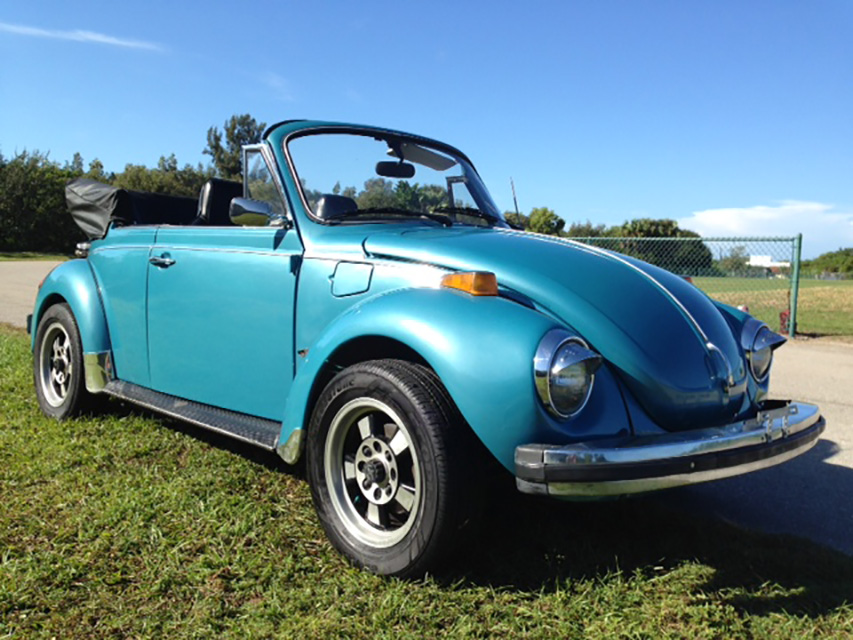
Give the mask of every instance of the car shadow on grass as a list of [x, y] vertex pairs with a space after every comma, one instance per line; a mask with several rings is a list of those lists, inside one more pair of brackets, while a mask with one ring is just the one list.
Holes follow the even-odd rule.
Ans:
[[[628, 499], [597, 502], [567, 502], [517, 493], [511, 477], [495, 478], [478, 525], [456, 555], [433, 579], [449, 591], [479, 586], [531, 594], [551, 592], [569, 587], [573, 581], [605, 579], [616, 574], [653, 578], [666, 575], [691, 562], [709, 568], [706, 577], [688, 587], [689, 596], [714, 599], [747, 614], [763, 615], [774, 612], [811, 616], [820, 616], [853, 601], [853, 558], [796, 536], [761, 533], [741, 528], [718, 517], [712, 503], [693, 488]], [[119, 404], [110, 412], [142, 414], [156, 419], [164, 426], [275, 471], [304, 479], [304, 465], [288, 466], [274, 453], [180, 421]], [[813, 473], [844, 472], [838, 486], [843, 495], [853, 495], [853, 470], [827, 465], [823, 460], [833, 452], [833, 443], [822, 441], [798, 463], [821, 467]], [[766, 500], [780, 499], [770, 488]]]
[[534, 592], [564, 588], [570, 581], [601, 578], [618, 572], [625, 576], [642, 575], [650, 578], [668, 573], [689, 562], [709, 567], [709, 576], [690, 588], [691, 594], [726, 603], [745, 613], [762, 615], [773, 612], [817, 616], [853, 602], [853, 557], [794, 535], [765, 533], [735, 525], [720, 506], [741, 496], [749, 496], [748, 510], [760, 502], [766, 510], [776, 509], [793, 517], [798, 505], [789, 505], [791, 496], [785, 484], [824, 475], [825, 485], [834, 487], [832, 496], [798, 496], [805, 503], [798, 517], [825, 522], [831, 510], [844, 506], [849, 514], [849, 496], [853, 494], [853, 470], [824, 462], [838, 450], [833, 443], [822, 439], [811, 452], [785, 466], [710, 484], [608, 502], [571, 503], [501, 491], [502, 499], [492, 500], [482, 521], [479, 537], [466, 555], [442, 578], [448, 584], [469, 583]]

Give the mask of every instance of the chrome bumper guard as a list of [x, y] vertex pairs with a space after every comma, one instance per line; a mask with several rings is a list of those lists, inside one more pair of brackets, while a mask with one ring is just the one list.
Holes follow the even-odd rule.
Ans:
[[619, 437], [565, 445], [521, 445], [514, 450], [517, 488], [525, 493], [581, 498], [606, 497], [645, 492], [720, 479], [762, 469], [790, 460], [811, 448], [825, 428], [825, 420], [821, 417], [818, 406], [799, 402], [768, 401], [753, 419], [713, 428], [666, 434]]

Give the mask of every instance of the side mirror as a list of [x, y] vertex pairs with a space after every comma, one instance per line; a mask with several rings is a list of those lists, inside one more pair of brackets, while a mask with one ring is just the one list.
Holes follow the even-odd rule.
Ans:
[[232, 199], [229, 208], [229, 216], [232, 223], [239, 226], [269, 226], [274, 219], [278, 217], [269, 204], [265, 202], [247, 198], [238, 197]]

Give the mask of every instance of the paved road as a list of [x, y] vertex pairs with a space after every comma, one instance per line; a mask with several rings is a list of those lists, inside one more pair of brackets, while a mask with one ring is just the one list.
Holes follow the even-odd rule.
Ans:
[[[771, 397], [790, 398], [818, 404], [827, 420], [827, 428], [822, 438], [811, 451], [797, 459], [781, 466], [744, 476], [698, 486], [663, 492], [653, 499], [705, 512], [712, 512], [721, 518], [749, 528], [800, 535], [853, 555], [853, 393], [853, 345], [812, 340], [795, 340], [777, 350], [771, 381]], [[32, 311], [37, 284], [57, 263], [49, 262], [0, 262], [0, 321], [24, 327], [26, 315]]]
[[853, 393], [853, 345], [812, 340], [790, 341], [776, 352], [771, 378], [770, 397], [795, 399], [818, 404], [828, 424], [820, 441], [806, 454], [783, 465], [751, 474], [660, 494], [660, 499], [688, 508], [711, 512], [724, 519], [751, 529], [800, 535], [853, 555]]
[[32, 312], [38, 284], [60, 262], [46, 261], [0, 261], [0, 322], [25, 328], [26, 316]]

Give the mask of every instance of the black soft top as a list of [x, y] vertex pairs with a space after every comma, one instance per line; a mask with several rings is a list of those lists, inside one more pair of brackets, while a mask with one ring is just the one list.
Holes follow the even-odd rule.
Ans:
[[194, 198], [157, 194], [127, 190], [83, 178], [76, 178], [66, 185], [66, 201], [69, 211], [77, 224], [90, 240], [104, 238], [111, 224], [118, 226], [168, 224], [177, 225], [188, 225], [195, 219], [198, 209], [198, 200]]

